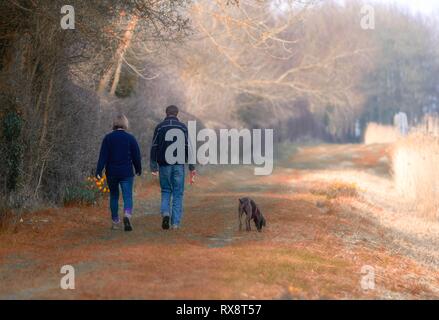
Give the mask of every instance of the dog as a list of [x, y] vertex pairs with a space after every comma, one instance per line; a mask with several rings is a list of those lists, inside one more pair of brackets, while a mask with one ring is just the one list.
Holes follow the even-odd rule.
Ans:
[[261, 211], [258, 207], [256, 203], [251, 198], [245, 197], [239, 199], [238, 215], [239, 221], [239, 230], [242, 231], [242, 217], [244, 213], [246, 216], [245, 223], [246, 221], [246, 231], [251, 231], [250, 221], [251, 222], [252, 218], [254, 222], [258, 231], [261, 232], [262, 228], [266, 226], [266, 221]]

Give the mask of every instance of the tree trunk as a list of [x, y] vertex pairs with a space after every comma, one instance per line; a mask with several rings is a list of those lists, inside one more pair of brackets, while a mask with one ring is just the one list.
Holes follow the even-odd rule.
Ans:
[[115, 65], [114, 64], [106, 71], [99, 84], [97, 93], [100, 95], [104, 95], [104, 94], [113, 75], [114, 75], [112, 84], [110, 90], [109, 95], [113, 96], [117, 88], [118, 83], [120, 78], [120, 74], [125, 53], [129, 46], [136, 26], [138, 21], [138, 17], [134, 16], [129, 23], [126, 30], [123, 38], [119, 45], [117, 50], [115, 54], [115, 58], [117, 61]]
[[138, 16], [134, 16], [129, 23], [122, 42], [120, 48], [119, 46], [120, 51], [118, 54], [118, 61], [114, 77], [112, 86], [110, 92], [110, 96], [114, 96], [120, 78], [120, 74], [124, 57], [125, 53], [129, 46], [138, 20]]

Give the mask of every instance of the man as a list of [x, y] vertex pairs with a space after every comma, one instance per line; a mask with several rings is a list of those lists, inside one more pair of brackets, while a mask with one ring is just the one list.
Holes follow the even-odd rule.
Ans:
[[[183, 211], [183, 200], [185, 177], [185, 163], [188, 159], [189, 147], [188, 134], [188, 130], [185, 124], [179, 121], [177, 117], [179, 111], [176, 106], [171, 105], [166, 108], [166, 118], [155, 128], [150, 156], [150, 168], [153, 175], [155, 176], [159, 175], [161, 191], [161, 203], [162, 225], [162, 229], [169, 229], [170, 225], [174, 229], [178, 229], [180, 225]], [[172, 140], [166, 141], [166, 133], [172, 129], [182, 130], [184, 137], [185, 162], [180, 163], [170, 164], [166, 158], [166, 151], [168, 147], [176, 141], [176, 137]], [[194, 164], [189, 164], [189, 168], [192, 184], [196, 173]], [[172, 210], [171, 207], [171, 197], [172, 199]]]

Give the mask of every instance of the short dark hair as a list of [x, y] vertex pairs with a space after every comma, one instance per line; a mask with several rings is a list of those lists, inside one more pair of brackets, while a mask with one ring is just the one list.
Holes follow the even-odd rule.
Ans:
[[177, 116], [179, 111], [178, 107], [174, 105], [171, 105], [166, 108], [166, 115], [169, 116]]

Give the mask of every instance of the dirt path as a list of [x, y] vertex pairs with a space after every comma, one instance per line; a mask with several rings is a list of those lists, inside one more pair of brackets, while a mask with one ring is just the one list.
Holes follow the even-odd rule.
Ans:
[[[255, 177], [250, 167], [223, 167], [206, 170], [194, 185], [186, 189], [184, 225], [179, 231], [161, 231], [158, 213], [159, 195], [157, 182], [148, 182], [136, 188], [136, 216], [132, 233], [110, 231], [107, 204], [97, 208], [72, 208], [52, 209], [26, 215], [23, 222], [0, 236], [0, 299], [29, 298], [82, 299], [91, 298], [108, 299], [150, 298], [154, 299], [193, 298], [267, 299], [326, 298], [439, 298], [439, 275], [437, 271], [437, 225], [429, 223], [430, 231], [419, 221], [416, 231], [405, 227], [407, 223], [394, 223], [401, 211], [387, 205], [378, 192], [382, 188], [391, 196], [385, 146], [346, 146], [301, 147], [297, 153], [280, 161], [271, 177]], [[267, 217], [268, 227], [262, 232], [237, 232], [237, 199], [244, 195], [254, 197]], [[76, 290], [60, 290], [60, 270], [63, 265], [75, 266]], [[360, 286], [362, 266], [371, 266], [375, 273], [375, 290], [365, 290]]]

